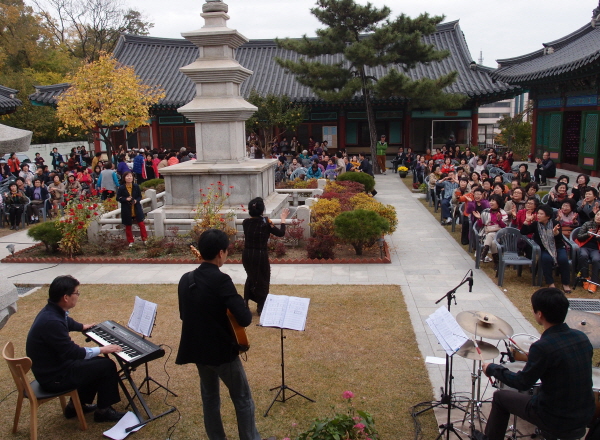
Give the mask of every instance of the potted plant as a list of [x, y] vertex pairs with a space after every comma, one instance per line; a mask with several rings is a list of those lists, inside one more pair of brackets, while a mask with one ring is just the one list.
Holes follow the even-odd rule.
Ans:
[[407, 167], [403, 166], [399, 166], [397, 170], [399, 174], [400, 178], [405, 178], [407, 175], [408, 171], [409, 171]]

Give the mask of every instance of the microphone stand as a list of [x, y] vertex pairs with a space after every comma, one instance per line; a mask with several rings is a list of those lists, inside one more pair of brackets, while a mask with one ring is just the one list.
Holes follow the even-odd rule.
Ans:
[[[441, 439], [445, 435], [446, 439], [450, 440], [450, 432], [454, 433], [459, 440], [463, 440], [462, 439], [454, 427], [451, 421], [451, 413], [452, 407], [463, 410], [452, 403], [452, 383], [453, 377], [452, 373], [453, 365], [453, 356], [446, 354], [445, 379], [444, 389], [442, 389], [442, 395], [440, 400], [432, 402], [431, 406], [414, 414], [416, 416], [442, 405], [447, 405], [447, 423], [438, 426], [441, 430], [436, 440]], [[469, 283], [471, 287], [473, 285], [472, 270], [470, 272], [471, 276], [466, 277], [456, 286], [435, 302], [436, 305], [442, 301], [442, 300], [447, 299], [447, 308], [450, 313], [452, 300], [454, 300], [455, 305], [457, 305], [455, 294], [458, 288], [467, 283]]]

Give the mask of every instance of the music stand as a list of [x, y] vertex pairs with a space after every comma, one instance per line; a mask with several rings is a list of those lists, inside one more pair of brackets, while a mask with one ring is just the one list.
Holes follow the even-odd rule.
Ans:
[[[437, 440], [441, 439], [445, 434], [447, 440], [450, 440], [450, 432], [454, 433], [459, 440], [462, 440], [462, 438], [455, 429], [451, 419], [451, 411], [453, 407], [465, 411], [452, 402], [453, 361], [453, 355], [446, 353], [445, 374], [445, 382], [441, 397], [439, 401], [431, 402], [431, 406], [425, 409], [413, 414], [413, 417], [417, 417], [421, 414], [434, 409], [439, 406], [447, 405], [447, 418], [446, 423], [439, 426], [442, 429], [436, 439]], [[435, 304], [440, 303], [443, 299], [447, 299], [447, 310], [450, 312], [452, 300], [456, 303], [456, 293], [457, 289], [468, 282], [471, 282], [470, 287], [472, 284], [472, 278], [465, 276], [460, 283], [435, 302]]]
[[[134, 309], [131, 315], [127, 326], [132, 330], [141, 334], [143, 339], [150, 338], [153, 329], [155, 325], [155, 320], [157, 312], [157, 304], [142, 299], [137, 296], [135, 298]], [[171, 390], [157, 381], [149, 375], [149, 371], [148, 362], [144, 363], [145, 373], [145, 377], [138, 387], [141, 393], [148, 395], [161, 388], [176, 397], [179, 397]], [[150, 383], [156, 384], [156, 388], [150, 391]], [[143, 385], [146, 385], [146, 392], [142, 391]]]
[[[285, 382], [284, 341], [285, 337], [283, 332], [284, 328], [292, 330], [303, 331], [305, 327], [306, 320], [310, 298], [304, 298], [294, 297], [283, 295], [275, 295], [269, 294], [266, 300], [261, 314], [260, 325], [266, 327], [274, 327], [280, 329], [281, 371], [281, 385], [271, 388], [269, 391], [279, 390], [264, 415], [265, 418], [276, 401], [283, 403], [297, 395], [311, 402], [315, 402], [314, 400], [291, 388]], [[293, 394], [286, 397], [286, 389]]]

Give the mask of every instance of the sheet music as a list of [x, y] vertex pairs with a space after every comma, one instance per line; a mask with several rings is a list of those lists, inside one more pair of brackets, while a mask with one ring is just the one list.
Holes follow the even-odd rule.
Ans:
[[157, 310], [157, 304], [142, 299], [137, 296], [135, 298], [134, 308], [129, 320], [128, 325], [129, 328], [150, 338]]
[[310, 298], [293, 297], [284, 295], [275, 295], [269, 294], [266, 300], [261, 314], [260, 323], [261, 326], [283, 328], [301, 331], [305, 329], [306, 320], [310, 301]]
[[464, 332], [455, 319], [446, 308], [442, 306], [429, 316], [426, 322], [432, 330], [434, 334], [448, 355], [450, 356], [460, 349], [463, 344], [469, 339]]

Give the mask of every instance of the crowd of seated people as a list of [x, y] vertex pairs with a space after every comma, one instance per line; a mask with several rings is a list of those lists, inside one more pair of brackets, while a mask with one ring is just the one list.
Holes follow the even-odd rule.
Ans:
[[[526, 164], [513, 168], [509, 167], [512, 157], [506, 154], [502, 158], [492, 151], [487, 151], [478, 156], [472, 155], [466, 164], [459, 152], [460, 162], [455, 161], [440, 148], [431, 159], [416, 160], [419, 164], [424, 163], [427, 189], [431, 198], [440, 202], [442, 225], [448, 225], [458, 221], [462, 224], [461, 243], [466, 246], [473, 237], [481, 241], [481, 262], [486, 263], [493, 262], [496, 269], [498, 265], [498, 256], [494, 238], [498, 231], [507, 227], [515, 228], [538, 245], [541, 252], [540, 267], [543, 281], [551, 287], [555, 287], [555, 273], [559, 274], [563, 290], [568, 293], [572, 290], [571, 265], [575, 265], [581, 276], [588, 280], [583, 286], [590, 291], [595, 291], [600, 281], [600, 210], [599, 189], [590, 185], [590, 176], [579, 174], [571, 187], [568, 175], [558, 176], [557, 182], [544, 197], [540, 197], [540, 183], [547, 184], [546, 178], [554, 177], [546, 172], [548, 163], [544, 154], [544, 160], [538, 160], [538, 183], [533, 179]], [[569, 262], [569, 251], [574, 242], [580, 246], [578, 261]], [[572, 232], [578, 228], [577, 233], [571, 242]], [[523, 247], [523, 253], [532, 252]], [[473, 229], [479, 233], [473, 236]]]

